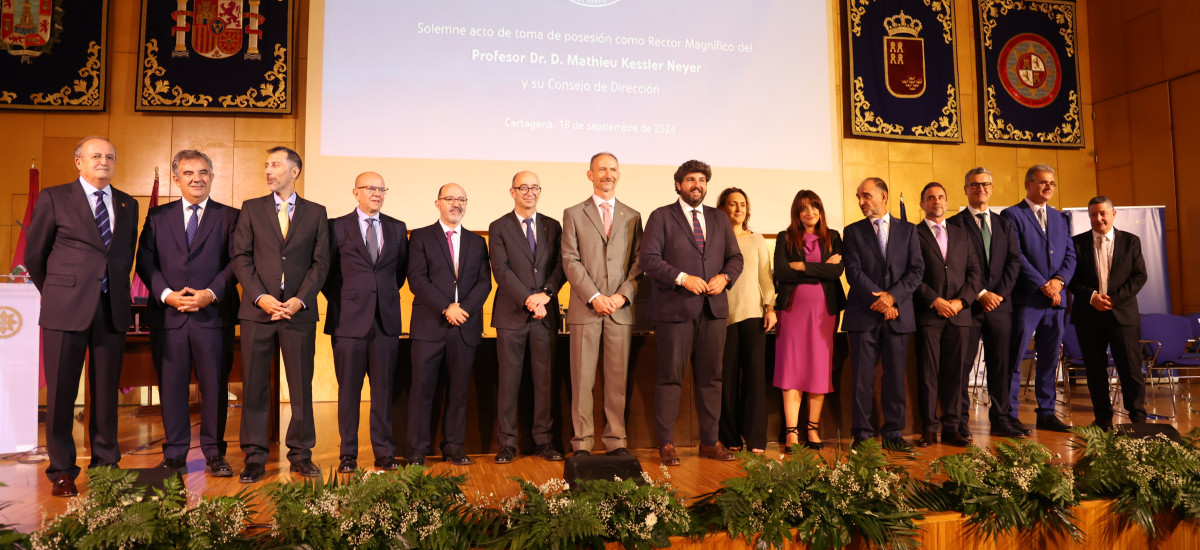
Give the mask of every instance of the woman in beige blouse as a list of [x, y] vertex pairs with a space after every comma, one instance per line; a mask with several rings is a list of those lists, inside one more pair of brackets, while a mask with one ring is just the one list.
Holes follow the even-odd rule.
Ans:
[[730, 218], [744, 261], [744, 266], [737, 285], [730, 287], [728, 292], [729, 310], [727, 334], [724, 355], [722, 413], [719, 428], [719, 439], [728, 449], [741, 449], [744, 441], [753, 453], [763, 453], [766, 445], [766, 412], [765, 333], [773, 328], [777, 321], [774, 309], [775, 293], [771, 270], [770, 252], [763, 235], [749, 230], [750, 208], [748, 195], [740, 188], [732, 187], [724, 190], [719, 196], [718, 205]]

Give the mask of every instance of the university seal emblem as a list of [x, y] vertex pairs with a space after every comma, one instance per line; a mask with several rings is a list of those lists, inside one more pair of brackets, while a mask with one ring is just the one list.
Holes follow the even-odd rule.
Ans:
[[1058, 97], [1061, 85], [1061, 63], [1052, 45], [1039, 35], [1024, 33], [1015, 36], [1007, 42], [1000, 52], [998, 70], [1004, 89], [1014, 100], [1025, 106], [1036, 108], [1045, 106], [1051, 103]]

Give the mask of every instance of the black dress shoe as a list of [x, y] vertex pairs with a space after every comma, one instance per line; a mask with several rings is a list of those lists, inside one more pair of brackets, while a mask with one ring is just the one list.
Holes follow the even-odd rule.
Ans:
[[355, 456], [342, 456], [336, 472], [346, 474], [354, 473], [357, 468], [357, 461]]
[[257, 463], [250, 463], [245, 465], [245, 466], [239, 477], [239, 481], [242, 483], [254, 483], [260, 481], [265, 474], [265, 466]]
[[1037, 421], [1037, 429], [1058, 432], [1068, 432], [1071, 427], [1063, 422], [1053, 413], [1047, 414], [1039, 414]]
[[937, 443], [938, 438], [936, 432], [929, 431], [931, 432], [924, 432], [921, 438], [916, 442], [916, 446], [924, 448]]
[[425, 466], [426, 462], [426, 455], [422, 453], [413, 453], [406, 458], [406, 462], [411, 465]]
[[994, 436], [1008, 438], [1019, 438], [1027, 436], [1024, 432], [1013, 427], [1007, 422], [1001, 420], [993, 423], [991, 429], [991, 435]]
[[454, 449], [448, 453], [444, 453], [443, 459], [457, 466], [463, 466], [471, 464], [471, 459], [460, 449]]
[[973, 434], [969, 429], [965, 428], [960, 428], [958, 434], [965, 440], [970, 443], [973, 442]]
[[864, 438], [854, 437], [850, 448], [853, 450], [857, 449], [861, 445], [867, 441], [874, 438]]
[[177, 470], [181, 470], [186, 469], [187, 463], [186, 459], [181, 459], [165, 458], [156, 466], [159, 468]]
[[1103, 422], [1097, 420], [1090, 425], [1098, 427], [1105, 431], [1111, 431], [1113, 427], [1112, 421], [1107, 422]]
[[553, 446], [549, 444], [545, 444], [537, 447], [534, 453], [535, 456], [539, 456], [548, 461], [564, 461], [564, 456], [556, 450], [555, 450]]
[[514, 461], [516, 453], [516, 449], [511, 446], [502, 446], [493, 461], [498, 464], [507, 464]]
[[1010, 426], [1014, 429], [1019, 431], [1026, 436], [1032, 435], [1033, 431], [1032, 429], [1022, 423], [1019, 419], [1012, 417], [1008, 417], [1007, 421]]
[[953, 446], [960, 447], [968, 447], [971, 443], [956, 432], [948, 432], [941, 435], [942, 443]]
[[581, 449], [577, 450], [575, 450], [572, 455], [574, 457], [586, 456], [590, 456], [590, 451]]
[[298, 473], [304, 477], [320, 477], [320, 469], [309, 459], [302, 459], [292, 463], [289, 470], [294, 473]]
[[913, 444], [901, 436], [899, 437], [883, 440], [883, 449], [898, 452], [911, 452], [914, 448]]
[[374, 462], [374, 467], [384, 470], [397, 470], [400, 466], [399, 462], [394, 456], [385, 456], [380, 458], [376, 458]]
[[624, 447], [620, 447], [607, 451], [606, 454], [608, 456], [631, 456], [631, 453]]
[[232, 477], [232, 470], [229, 464], [223, 456], [218, 455], [206, 458], [205, 471], [206, 473], [214, 477]]
[[53, 481], [52, 490], [52, 495], [56, 497], [73, 497], [79, 494], [77, 489], [71, 477], [67, 474], [61, 474]]

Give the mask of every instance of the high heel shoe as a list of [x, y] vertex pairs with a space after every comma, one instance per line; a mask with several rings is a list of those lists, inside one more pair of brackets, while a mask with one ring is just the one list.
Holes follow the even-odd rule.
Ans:
[[[813, 450], [820, 450], [824, 448], [824, 443], [820, 441], [815, 442], [805, 440], [804, 446]], [[808, 423], [807, 430], [811, 432], [816, 432], [819, 438], [819, 422], [815, 422], [809, 421]]]
[[797, 426], [793, 426], [789, 427], [785, 427], [785, 441], [783, 445], [783, 454], [791, 454], [791, 446], [800, 443], [798, 441], [795, 443], [787, 443], [787, 435], [796, 435], [797, 440], [799, 440], [800, 431]]

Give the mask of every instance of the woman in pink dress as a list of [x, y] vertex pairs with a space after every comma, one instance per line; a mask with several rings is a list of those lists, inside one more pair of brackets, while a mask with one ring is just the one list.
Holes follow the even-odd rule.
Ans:
[[787, 230], [779, 233], [776, 241], [774, 258], [778, 319], [774, 384], [783, 391], [783, 404], [787, 447], [799, 443], [799, 417], [802, 394], [808, 394], [807, 431], [804, 445], [814, 450], [823, 448], [819, 430], [819, 422], [825, 394], [832, 392], [831, 374], [834, 340], [839, 312], [844, 308], [845, 296], [840, 278], [844, 270], [842, 259], [842, 241], [838, 232], [829, 228], [821, 199], [814, 191], [801, 190], [794, 198], [791, 208], [791, 224]]

